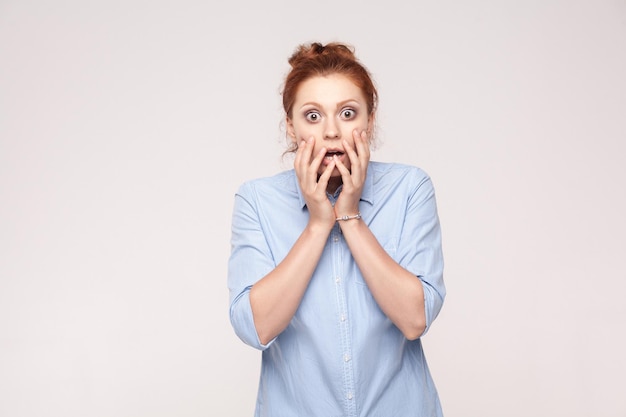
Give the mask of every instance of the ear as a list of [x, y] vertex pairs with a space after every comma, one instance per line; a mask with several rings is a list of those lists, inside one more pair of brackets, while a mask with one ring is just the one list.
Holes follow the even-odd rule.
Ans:
[[296, 138], [295, 131], [293, 125], [293, 121], [287, 116], [285, 120], [286, 124], [287, 133], [291, 140], [291, 141], [295, 143], [296, 142]]

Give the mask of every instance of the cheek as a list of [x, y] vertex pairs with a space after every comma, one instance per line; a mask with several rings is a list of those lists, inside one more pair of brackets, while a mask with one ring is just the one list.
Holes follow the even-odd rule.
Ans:
[[294, 130], [295, 138], [293, 139], [300, 141], [304, 139], [310, 138], [312, 136], [316, 138], [319, 136], [319, 135], [315, 128], [311, 126], [306, 125], [302, 125], [300, 126], [294, 126]]
[[369, 126], [367, 118], [360, 118], [350, 123], [346, 124], [342, 132], [344, 138], [348, 138], [349, 142], [353, 142], [353, 138], [352, 133], [355, 129], [359, 132], [367, 130]]

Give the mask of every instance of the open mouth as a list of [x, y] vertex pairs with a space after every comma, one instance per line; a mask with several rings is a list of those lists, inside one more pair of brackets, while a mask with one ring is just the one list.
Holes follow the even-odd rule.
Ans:
[[335, 155], [338, 157], [340, 157], [344, 155], [344, 153], [340, 151], [330, 151], [326, 153], [325, 157], [329, 162]]

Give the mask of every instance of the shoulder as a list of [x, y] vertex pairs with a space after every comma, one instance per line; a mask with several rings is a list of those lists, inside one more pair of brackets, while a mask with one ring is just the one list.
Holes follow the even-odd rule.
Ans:
[[418, 187], [426, 183], [430, 183], [431, 181], [430, 176], [422, 169], [416, 166], [398, 163], [391, 163], [371, 161], [368, 168], [372, 173], [372, 178], [375, 183], [396, 183], [401, 182], [413, 187]]
[[253, 198], [259, 195], [271, 195], [278, 192], [283, 193], [296, 190], [296, 182], [295, 171], [292, 169], [270, 176], [253, 179], [246, 181], [240, 185], [236, 194], [245, 198]]

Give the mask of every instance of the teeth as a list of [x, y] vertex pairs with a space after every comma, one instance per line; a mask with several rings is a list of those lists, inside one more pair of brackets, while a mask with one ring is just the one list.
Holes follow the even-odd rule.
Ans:
[[339, 156], [343, 155], [343, 153], [339, 151], [333, 151], [331, 152], [327, 152], [327, 154], [325, 156], [326, 159], [331, 160], [335, 155]]

